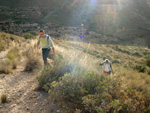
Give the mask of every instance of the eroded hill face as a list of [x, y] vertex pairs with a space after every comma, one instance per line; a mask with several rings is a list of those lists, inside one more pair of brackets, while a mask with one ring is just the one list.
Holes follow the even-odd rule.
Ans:
[[[0, 22], [1, 30], [14, 33], [20, 33], [27, 32], [40, 29], [40, 28], [44, 28], [48, 33], [57, 37], [63, 36], [66, 32], [61, 30], [60, 27], [65, 26], [70, 26], [80, 28], [81, 23], [83, 23], [85, 30], [93, 31], [101, 35], [96, 37], [100, 42], [106, 37], [111, 39], [104, 42], [113, 43], [130, 44], [130, 45], [134, 44], [141, 45], [147, 45], [148, 43], [150, 27], [150, 12], [149, 14], [150, 6], [150, 0], [100, 0], [102, 1], [96, 0], [75, 0], [77, 1], [71, 0], [35, 0], [29, 1], [21, 0], [17, 0], [13, 1], [9, 0], [5, 2], [0, 2], [1, 6], [0, 9]], [[79, 31], [76, 31], [76, 35], [80, 35]], [[84, 37], [88, 37], [96, 38], [92, 35], [93, 36], [89, 36], [89, 35]], [[59, 31], [62, 31], [61, 35]], [[117, 42], [113, 41], [117, 39]]]

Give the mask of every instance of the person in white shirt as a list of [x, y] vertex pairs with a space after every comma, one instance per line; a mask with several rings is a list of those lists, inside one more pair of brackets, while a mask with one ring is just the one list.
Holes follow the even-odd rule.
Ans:
[[103, 73], [106, 75], [110, 75], [111, 73], [112, 71], [113, 73], [112, 65], [108, 59], [107, 59], [101, 63], [100, 64], [101, 67], [103, 64]]

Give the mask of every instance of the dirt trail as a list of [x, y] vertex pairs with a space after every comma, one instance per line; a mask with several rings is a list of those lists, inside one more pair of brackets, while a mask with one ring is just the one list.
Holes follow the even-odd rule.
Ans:
[[15, 74], [0, 74], [0, 95], [2, 94], [6, 94], [8, 97], [8, 102], [4, 104], [0, 103], [0, 113], [59, 113], [65, 113], [59, 108], [57, 103], [53, 104], [50, 100], [47, 101], [48, 94], [46, 92], [42, 91], [36, 91], [34, 90], [37, 86], [38, 83], [36, 79], [36, 76], [39, 75], [38, 72], [34, 73], [28, 73], [23, 71], [25, 66], [25, 61], [22, 59], [19, 63], [17, 69], [15, 70]]
[[[39, 75], [39, 72], [33, 73], [28, 73], [23, 71], [25, 67], [25, 62], [23, 58], [19, 63], [16, 70], [14, 74], [0, 74], [0, 95], [3, 94], [7, 94], [8, 98], [8, 103], [4, 104], [0, 104], [0, 113], [66, 113], [61, 109], [59, 108], [58, 103], [53, 104], [49, 99], [47, 102], [48, 95], [46, 92], [42, 91], [36, 91], [34, 90], [37, 86], [38, 83], [36, 79], [37, 75]], [[80, 51], [68, 49], [70, 50], [68, 50], [61, 46], [57, 44], [55, 46], [56, 50], [57, 50], [61, 53], [68, 56], [68, 55], [70, 56], [66, 58], [73, 58], [78, 55], [81, 57], [82, 57], [83, 61], [79, 61], [84, 64], [86, 64], [87, 61], [91, 61], [97, 62], [97, 60], [90, 60], [93, 59], [92, 57], [86, 54], [79, 55], [82, 52]], [[0, 55], [0, 58], [5, 58], [5, 56], [7, 52], [3, 52], [3, 55]], [[93, 66], [94, 65], [93, 62], [92, 63], [88, 62], [89, 66], [91, 65]]]

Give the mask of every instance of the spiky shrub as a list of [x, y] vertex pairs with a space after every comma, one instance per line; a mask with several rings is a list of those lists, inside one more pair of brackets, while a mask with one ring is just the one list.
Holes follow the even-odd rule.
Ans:
[[17, 67], [18, 60], [19, 62], [21, 59], [21, 55], [18, 47], [16, 46], [15, 46], [11, 48], [6, 55], [6, 58], [5, 59], [0, 61], [0, 73], [4, 73], [8, 74], [13, 72], [13, 69], [16, 69]]
[[13, 60], [17, 60], [17, 61], [21, 60], [21, 56], [20, 52], [19, 47], [16, 46], [14, 47], [8, 51], [7, 55], [6, 55], [8, 59]]
[[6, 103], [7, 101], [7, 95], [3, 94], [1, 96], [1, 101], [2, 103]]
[[19, 48], [20, 47], [14, 46], [13, 48], [9, 50], [6, 56], [7, 56], [7, 57], [11, 62], [12, 68], [15, 69], [17, 68], [18, 61], [22, 60], [21, 59], [21, 54]]
[[5, 60], [1, 60], [0, 63], [0, 73], [3, 73], [8, 74], [13, 72], [12, 67], [12, 62], [8, 59], [3, 59]]
[[32, 71], [37, 70], [41, 68], [43, 64], [42, 65], [42, 60], [40, 56], [41, 56], [39, 52], [40, 51], [35, 50], [37, 49], [33, 47], [29, 47], [25, 52], [24, 54], [25, 56], [26, 62], [25, 67], [25, 71], [28, 72], [34, 72]]

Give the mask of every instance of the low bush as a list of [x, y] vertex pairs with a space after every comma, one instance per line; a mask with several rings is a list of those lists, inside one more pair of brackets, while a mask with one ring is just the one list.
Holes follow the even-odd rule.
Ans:
[[48, 90], [50, 86], [52, 85], [48, 84], [54, 81], [58, 81], [60, 77], [64, 76], [64, 74], [73, 72], [74, 69], [75, 71], [75, 65], [71, 64], [68, 62], [64, 61], [62, 56], [58, 54], [59, 55], [56, 55], [54, 60], [55, 62], [53, 66], [45, 66], [42, 72], [41, 76], [37, 77], [38, 81], [39, 81], [39, 85], [41, 88], [45, 88], [45, 90]]
[[137, 65], [136, 66], [136, 70], [137, 68], [138, 72], [145, 72], [146, 68], [145, 66]]
[[30, 33], [24, 33], [23, 36], [25, 39], [32, 39], [33, 37], [34, 36]]
[[6, 103], [7, 101], [7, 95], [3, 94], [1, 96], [1, 103]]
[[6, 57], [10, 60], [12, 69], [16, 69], [17, 67], [18, 61], [22, 60], [21, 59], [21, 54], [19, 49], [16, 45], [15, 47], [12, 47], [12, 49], [10, 49], [6, 55]]
[[146, 60], [146, 64], [149, 68], [150, 67], [150, 58]]
[[5, 50], [6, 48], [6, 42], [2, 40], [0, 40], [0, 52]]
[[59, 81], [54, 81], [50, 83], [51, 87], [49, 87], [49, 93], [50, 99], [54, 99], [58, 101], [65, 103], [63, 104], [70, 103], [74, 104], [74, 106], [72, 106], [72, 113], [75, 109], [79, 109], [84, 113], [97, 113], [104, 112], [104, 113], [108, 112], [112, 113], [117, 112], [129, 112], [136, 113], [136, 111], [137, 111], [141, 112], [147, 110], [149, 106], [148, 101], [149, 103], [150, 98], [149, 96], [137, 91], [131, 87], [124, 89], [121, 86], [121, 81], [120, 76], [117, 76], [113, 78], [108, 77], [101, 75], [100, 75], [93, 73], [86, 73], [88, 74], [81, 75], [65, 74], [61, 79], [60, 77]]

